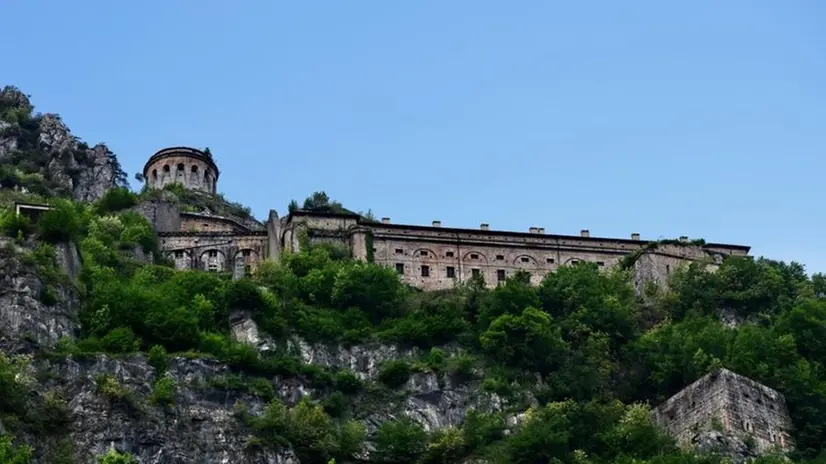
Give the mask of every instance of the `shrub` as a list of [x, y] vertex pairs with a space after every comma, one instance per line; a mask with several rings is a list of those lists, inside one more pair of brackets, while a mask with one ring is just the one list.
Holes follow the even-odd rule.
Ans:
[[394, 360], [386, 362], [382, 365], [378, 376], [379, 381], [391, 388], [397, 388], [405, 384], [408, 380], [412, 372], [410, 364], [403, 360]]
[[137, 195], [133, 193], [126, 188], [122, 187], [117, 187], [107, 191], [97, 202], [96, 207], [99, 214], [104, 214], [119, 211], [130, 208], [136, 204], [137, 204]]

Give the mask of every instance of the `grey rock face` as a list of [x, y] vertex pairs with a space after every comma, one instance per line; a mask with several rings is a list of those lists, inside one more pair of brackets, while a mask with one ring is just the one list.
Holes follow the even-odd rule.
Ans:
[[[1, 240], [0, 245], [0, 350], [6, 353], [30, 352], [38, 348], [51, 348], [64, 336], [74, 337], [76, 327], [75, 322], [79, 305], [78, 297], [73, 288], [59, 285], [47, 290], [33, 265], [25, 264], [21, 256], [24, 251], [16, 248], [9, 240]], [[42, 301], [44, 291], [55, 291], [56, 303], [49, 305]], [[59, 255], [76, 256], [76, 249], [68, 244]]]
[[[57, 194], [70, 194], [75, 200], [91, 202], [100, 198], [107, 190], [125, 182], [125, 177], [115, 156], [105, 145], [99, 144], [90, 148], [80, 142], [71, 132], [58, 114], [44, 114], [40, 116], [36, 115], [33, 120], [36, 124], [37, 148], [48, 157], [39, 172], [51, 181], [51, 185]], [[19, 116], [8, 116], [8, 120], [0, 121], [0, 158], [10, 155], [20, 147], [18, 137], [21, 132]], [[31, 113], [32, 107], [26, 95], [13, 87], [6, 87], [0, 93], [0, 116], [3, 116], [3, 109], [16, 109], [25, 114]]]
[[713, 430], [708, 430], [697, 434], [692, 438], [692, 443], [698, 452], [719, 455], [727, 458], [731, 460], [732, 464], [741, 464], [755, 458], [759, 457], [759, 454], [738, 437]]
[[[251, 413], [260, 413], [265, 404], [257, 397], [210, 387], [212, 379], [227, 373], [226, 367], [212, 360], [173, 358], [168, 372], [178, 386], [173, 405], [165, 407], [152, 403], [150, 399], [156, 372], [141, 355], [116, 360], [101, 355], [89, 360], [67, 360], [42, 363], [36, 369], [49, 371], [52, 375], [44, 390], [58, 390], [68, 400], [70, 423], [68, 436], [75, 445], [77, 462], [92, 464], [111, 447], [131, 453], [143, 464], [183, 464], [193, 463], [216, 464], [244, 463], [263, 464], [300, 464], [291, 450], [269, 450], [247, 449], [247, 442], [252, 433], [233, 411], [236, 401], [242, 401]], [[113, 399], [105, 394], [97, 384], [103, 376], [111, 376], [126, 394], [125, 399]], [[34, 464], [47, 464], [50, 458], [45, 454], [38, 457]]]

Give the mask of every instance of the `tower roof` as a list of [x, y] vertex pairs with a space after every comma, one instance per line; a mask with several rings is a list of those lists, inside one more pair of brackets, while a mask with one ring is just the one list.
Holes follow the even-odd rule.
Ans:
[[150, 157], [143, 169], [143, 175], [147, 177], [149, 168], [151, 165], [163, 159], [171, 157], [188, 157], [197, 159], [208, 164], [215, 171], [215, 179], [217, 180], [220, 173], [217, 165], [214, 161], [211, 155], [201, 150], [189, 147], [168, 147], [160, 150]]

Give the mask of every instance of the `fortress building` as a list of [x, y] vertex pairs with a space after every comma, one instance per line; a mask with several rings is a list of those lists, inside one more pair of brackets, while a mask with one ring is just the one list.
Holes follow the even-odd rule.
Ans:
[[[308, 244], [331, 243], [347, 249], [354, 258], [390, 267], [400, 274], [403, 281], [426, 290], [446, 289], [480, 274], [489, 286], [494, 286], [520, 270], [528, 272], [533, 283], [538, 283], [545, 275], [561, 266], [590, 261], [605, 269], [616, 265], [626, 256], [633, 253], [638, 290], [648, 281], [662, 281], [678, 266], [687, 262], [710, 259], [718, 264], [727, 255], [748, 255], [749, 246], [718, 244], [692, 245], [685, 236], [675, 243], [654, 247], [635, 233], [628, 238], [593, 237], [587, 229], [576, 235], [546, 234], [544, 228], [532, 227], [526, 232], [494, 230], [484, 223], [477, 229], [443, 227], [440, 221], [434, 221], [430, 226], [393, 224], [388, 217], [376, 222], [358, 215], [313, 211], [295, 211], [281, 218], [272, 209], [265, 224], [236, 217], [216, 215], [208, 212], [181, 211], [171, 203], [158, 201], [140, 206], [141, 212], [153, 222], [159, 232], [162, 250], [181, 268], [198, 268], [210, 271], [232, 271], [236, 276], [255, 271], [262, 258], [279, 258], [281, 253], [296, 252]], [[148, 187], [158, 188], [177, 182], [192, 190], [215, 194], [219, 170], [210, 155], [196, 149], [177, 147], [161, 150], [151, 157], [143, 170]]]
[[745, 441], [753, 441], [756, 453], [761, 454], [779, 449], [785, 452], [793, 448], [790, 435], [792, 425], [784, 395], [764, 385], [725, 369], [719, 369], [699, 379], [676, 394], [652, 411], [653, 419], [682, 445], [692, 445], [702, 433], [711, 429], [739, 437]]

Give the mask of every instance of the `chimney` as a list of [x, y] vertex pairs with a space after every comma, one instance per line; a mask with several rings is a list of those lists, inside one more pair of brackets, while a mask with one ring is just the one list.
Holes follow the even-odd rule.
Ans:
[[385, 224], [390, 224], [391, 222], [390, 218], [388, 217], [383, 217], [381, 220], [382, 223]]
[[484, 231], [490, 230], [489, 229], [489, 224], [487, 223], [481, 223], [480, 225], [480, 229]]
[[540, 234], [545, 234], [545, 229], [543, 228], [537, 228], [537, 233]]
[[580, 233], [581, 237], [590, 237], [590, 233], [588, 229], [582, 229]]
[[640, 234], [638, 233], [632, 233], [631, 236], [631, 240], [639, 241], [640, 239]]
[[530, 227], [529, 229], [529, 233], [533, 234], [537, 234], [538, 232], [538, 228], [536, 227]]
[[439, 220], [435, 220], [433, 221], [432, 222], [432, 226], [435, 227], [441, 227], [441, 222]]

